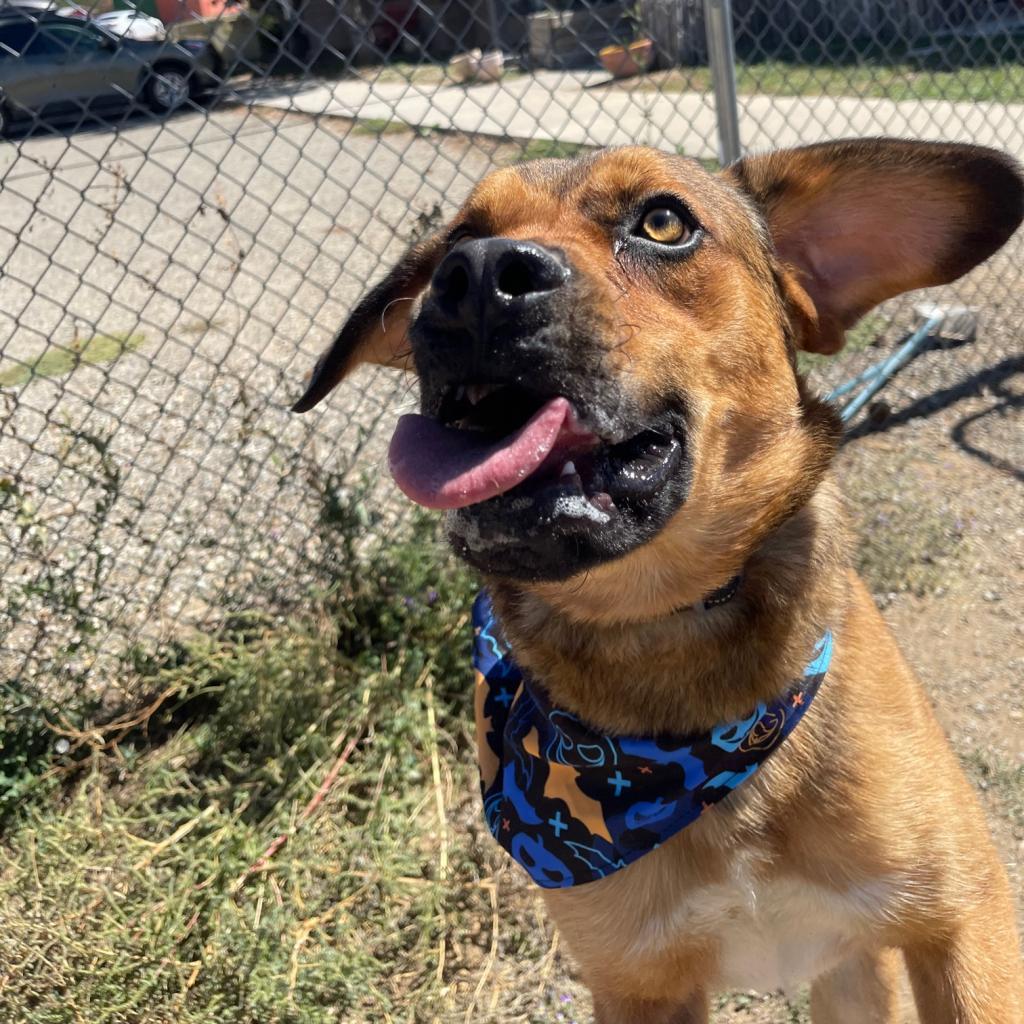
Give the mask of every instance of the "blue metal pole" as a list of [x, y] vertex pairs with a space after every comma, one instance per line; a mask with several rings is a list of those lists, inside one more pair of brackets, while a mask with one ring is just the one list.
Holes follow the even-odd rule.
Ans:
[[828, 394], [825, 399], [831, 400], [849, 391], [864, 379], [868, 380], [866, 386], [842, 409], [840, 416], [844, 423], [848, 422], [871, 400], [902, 366], [909, 362], [924, 345], [945, 319], [944, 314], [938, 313], [928, 318], [908, 339], [901, 347], [879, 366], [870, 368], [853, 381], [843, 385]]

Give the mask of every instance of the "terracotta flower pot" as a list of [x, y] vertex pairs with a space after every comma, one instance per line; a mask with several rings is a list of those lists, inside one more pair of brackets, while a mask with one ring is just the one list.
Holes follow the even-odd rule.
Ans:
[[604, 69], [615, 78], [626, 78], [645, 72], [651, 64], [654, 48], [653, 40], [641, 39], [626, 46], [618, 45], [609, 46], [600, 50], [598, 55]]

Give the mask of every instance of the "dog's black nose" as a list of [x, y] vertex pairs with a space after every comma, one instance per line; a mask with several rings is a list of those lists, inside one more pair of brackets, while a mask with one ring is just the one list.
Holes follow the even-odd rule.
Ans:
[[496, 328], [513, 325], [565, 283], [571, 274], [561, 255], [532, 242], [498, 237], [470, 240], [457, 244], [437, 267], [431, 282], [432, 297], [441, 316], [453, 327], [460, 327], [479, 339]]

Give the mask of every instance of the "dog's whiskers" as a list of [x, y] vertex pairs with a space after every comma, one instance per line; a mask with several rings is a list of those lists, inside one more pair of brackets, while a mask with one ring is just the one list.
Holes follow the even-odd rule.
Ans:
[[381, 312], [380, 317], [381, 330], [386, 333], [387, 328], [385, 322], [386, 315], [392, 306], [403, 301], [408, 302], [415, 302], [415, 297], [400, 296], [392, 299], [384, 306]]

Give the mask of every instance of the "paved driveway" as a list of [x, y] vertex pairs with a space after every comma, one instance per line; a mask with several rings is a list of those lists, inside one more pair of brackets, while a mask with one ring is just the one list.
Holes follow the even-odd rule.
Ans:
[[[324, 82], [273, 93], [255, 93], [252, 103], [308, 113], [404, 122], [408, 125], [524, 139], [549, 139], [600, 146], [640, 143], [703, 158], [718, 156], [714, 98], [703, 92], [664, 93], [615, 88], [604, 73], [542, 71], [498, 83], [466, 87], [364, 81]], [[788, 97], [756, 95], [739, 97], [741, 136], [744, 146], [753, 151], [846, 136], [891, 135], [992, 145], [1024, 158], [1024, 104], [894, 101], [856, 97]]]
[[[328, 344], [362, 289], [402, 252], [421, 218], [448, 214], [496, 158], [495, 147], [462, 140], [337, 133], [331, 125], [271, 111], [243, 107], [64, 135], [31, 137], [0, 144], [0, 377], [0, 463], [0, 676], [18, 671], [27, 650], [38, 675], [81, 630], [101, 629], [94, 645], [110, 653], [121, 641], [104, 639], [108, 622], [158, 632], [164, 622], [193, 618], [228, 599], [250, 606], [262, 594], [302, 588], [305, 558], [317, 558], [317, 489], [330, 473], [346, 471], [355, 461], [385, 493], [391, 482], [381, 463], [390, 420], [412, 396], [401, 374], [365, 372], [316, 412], [300, 418], [286, 412], [319, 351]], [[45, 374], [19, 382], [23, 367], [42, 357]], [[101, 336], [104, 357], [94, 365], [87, 358]], [[5, 635], [4, 607], [16, 615], [12, 633]], [[92, 658], [90, 639], [81, 652], [71, 663]]]

